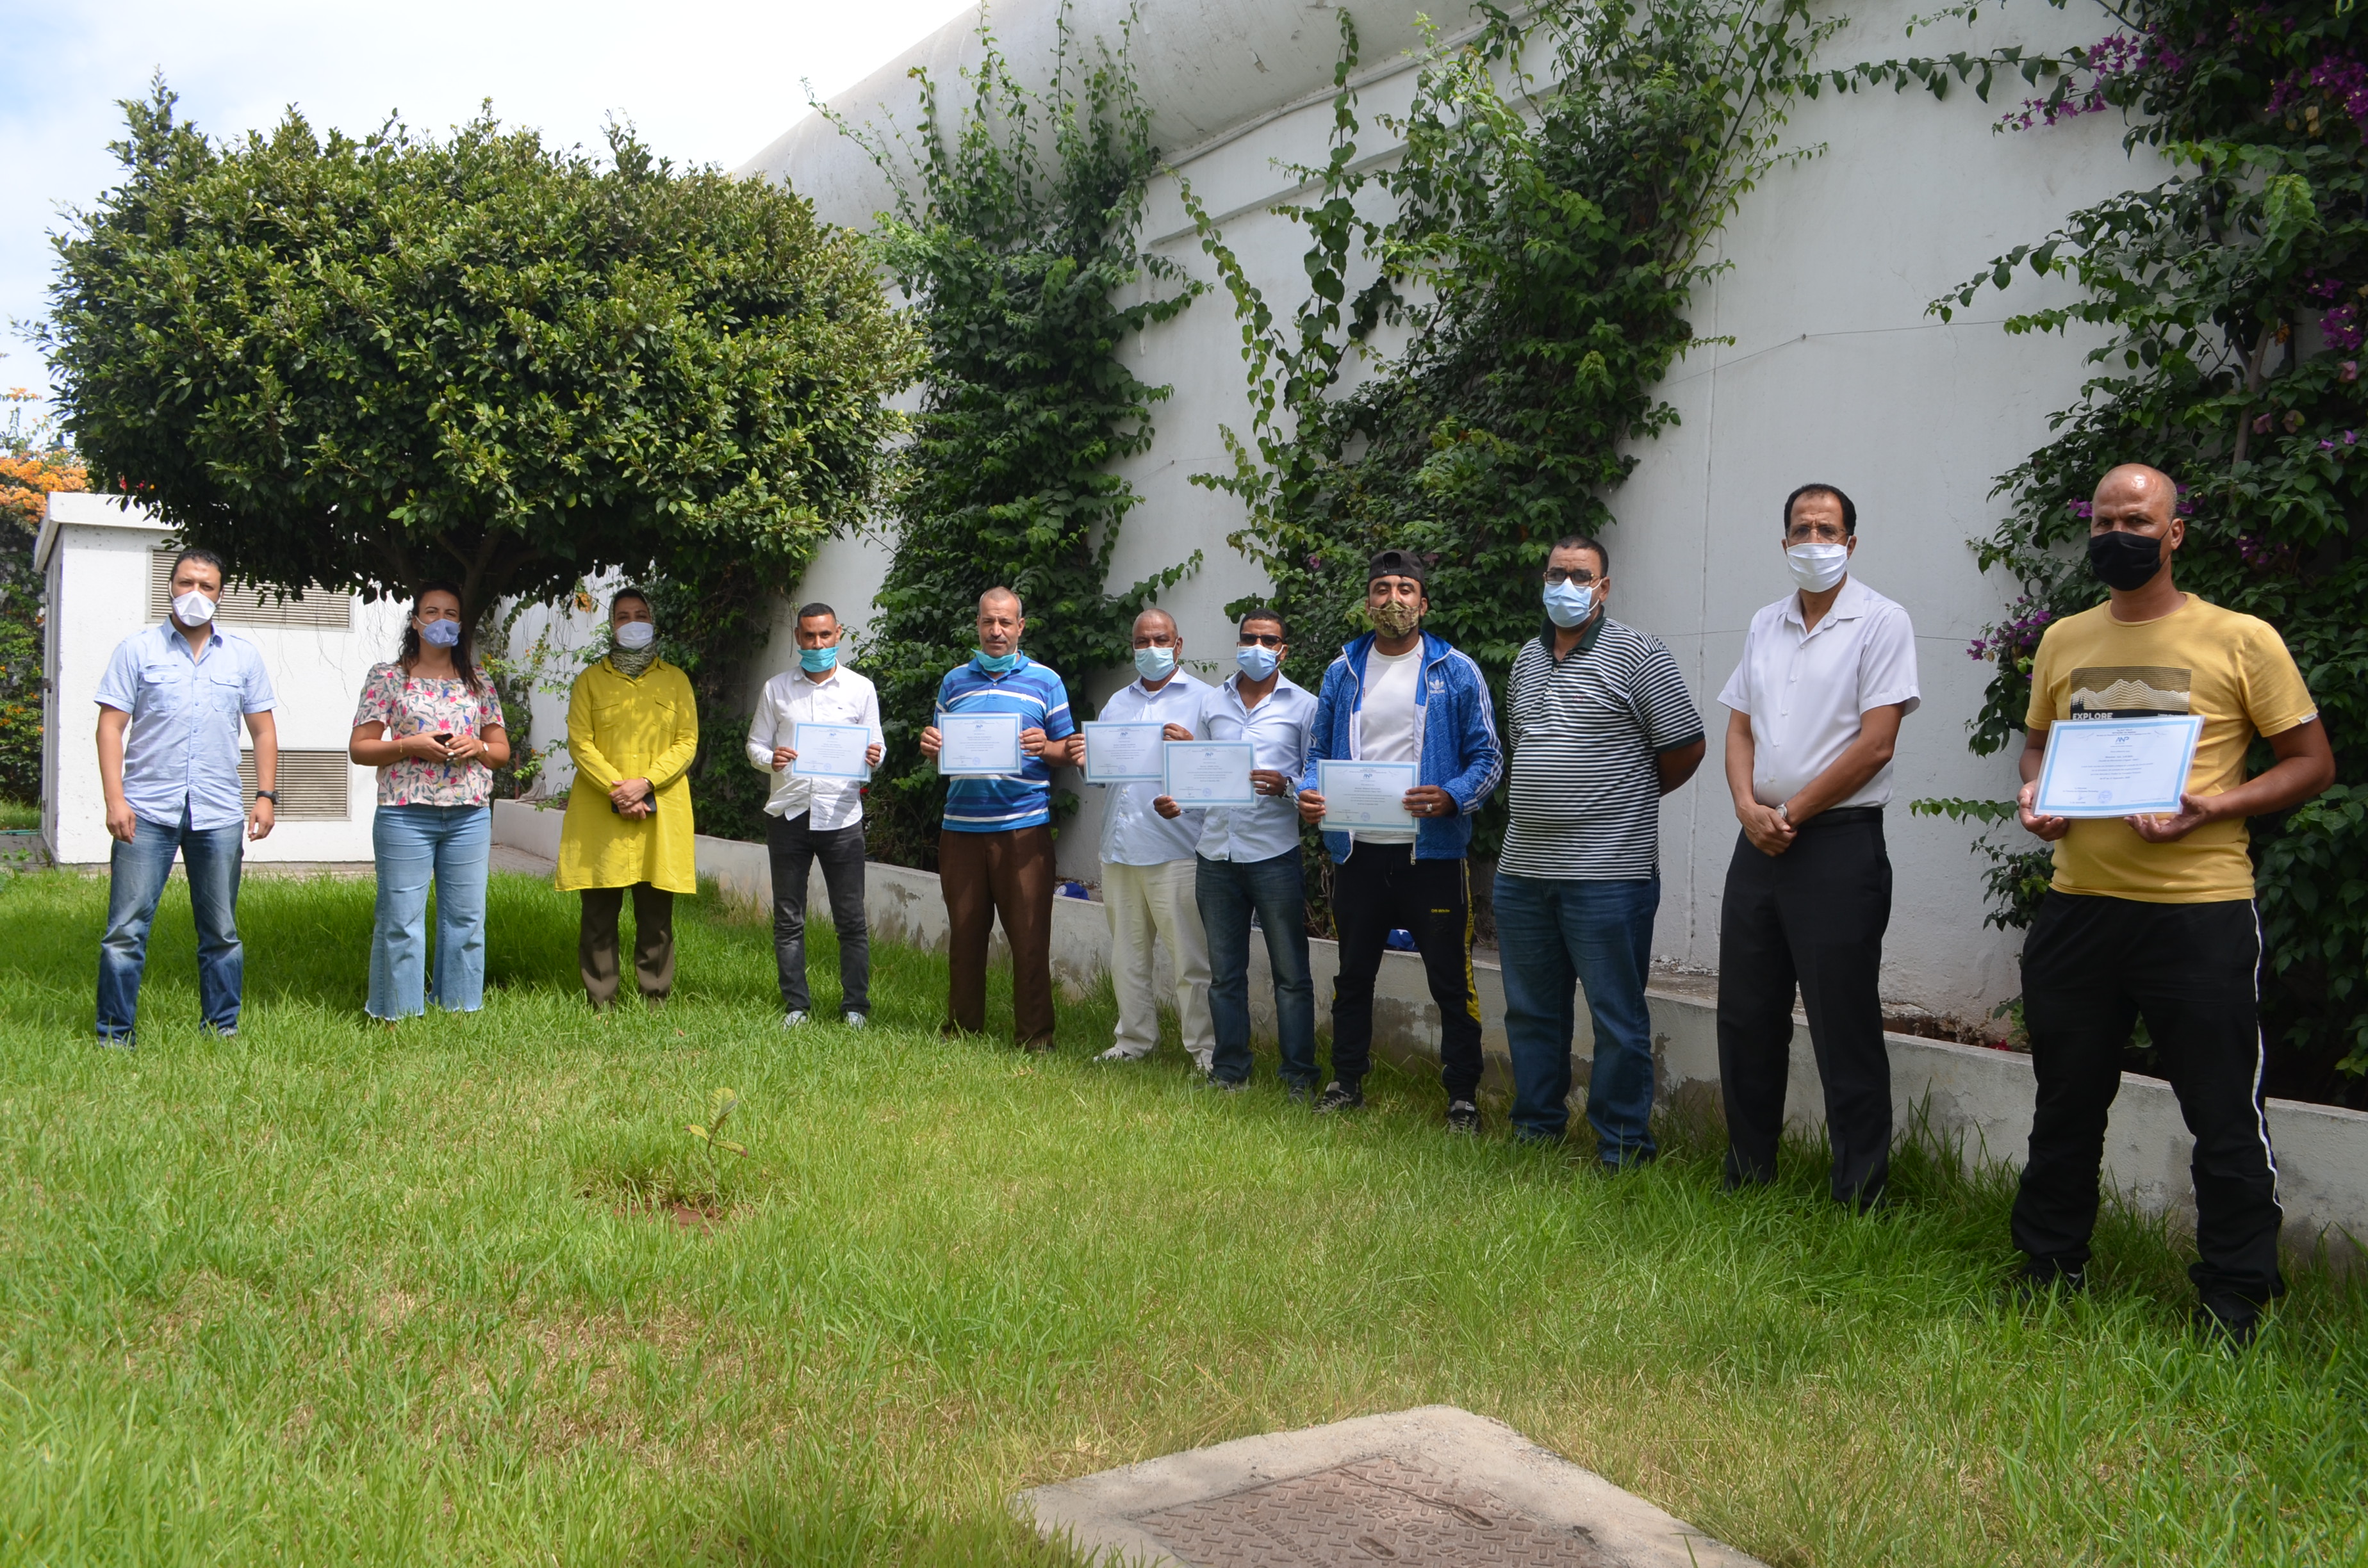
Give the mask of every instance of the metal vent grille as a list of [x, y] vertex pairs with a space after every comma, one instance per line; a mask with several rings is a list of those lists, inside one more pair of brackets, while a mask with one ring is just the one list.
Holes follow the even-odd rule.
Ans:
[[[347, 820], [350, 816], [350, 769], [346, 751], [282, 749], [279, 754], [276, 822]], [[238, 771], [246, 798], [251, 801], [257, 781], [253, 752], [243, 750]]]
[[[251, 626], [301, 626], [351, 630], [353, 599], [349, 595], [333, 594], [315, 585], [308, 587], [304, 598], [282, 598], [249, 585], [228, 584], [217, 608], [217, 619], [223, 623]], [[162, 548], [153, 552], [149, 602], [149, 620], [162, 621], [170, 611], [172, 567], [178, 551]]]

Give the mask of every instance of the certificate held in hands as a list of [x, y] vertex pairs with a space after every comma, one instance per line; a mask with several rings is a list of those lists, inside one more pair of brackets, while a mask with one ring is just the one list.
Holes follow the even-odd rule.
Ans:
[[1096, 721], [1082, 724], [1086, 745], [1085, 778], [1087, 783], [1105, 784], [1163, 780], [1164, 723], [1119, 722]]
[[2179, 813], [2203, 722], [2198, 715], [2136, 719], [2061, 721], [2050, 726], [2033, 809], [2040, 815], [2070, 818], [2097, 818]]
[[1406, 831], [1416, 827], [1416, 821], [1405, 806], [1404, 796], [1418, 783], [1418, 768], [1416, 763], [1385, 763], [1325, 759], [1317, 763], [1317, 791], [1325, 800], [1324, 825], [1338, 832], [1358, 828]]
[[936, 721], [942, 739], [938, 761], [939, 775], [947, 777], [992, 777], [1017, 774], [1023, 768], [1019, 740], [1020, 715], [1010, 712], [946, 713]]
[[867, 727], [800, 721], [793, 725], [791, 747], [797, 754], [789, 769], [793, 776], [813, 778], [868, 781], [871, 774], [867, 756], [871, 736]]
[[1254, 763], [1254, 748], [1249, 742], [1164, 742], [1164, 793], [1182, 807], [1254, 805], [1258, 800], [1250, 776]]

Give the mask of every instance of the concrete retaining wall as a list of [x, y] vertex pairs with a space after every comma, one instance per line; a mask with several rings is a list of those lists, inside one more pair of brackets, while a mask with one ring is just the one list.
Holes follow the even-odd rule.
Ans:
[[[1959, 1145], [1967, 1163], [2019, 1165], [2030, 1132], [2033, 1081], [2027, 1055], [1891, 1033], [1889, 1041], [1896, 1104], [1903, 1123], [1919, 1106], [1933, 1134]], [[2368, 1114], [2273, 1098], [2267, 1103], [2290, 1246], [2306, 1250], [2321, 1241], [2347, 1255], [2368, 1244]], [[2170, 1087], [2162, 1080], [2129, 1074], [2112, 1109], [2105, 1153], [2107, 1179], [2142, 1210], [2192, 1220], [2191, 1140]], [[1659, 987], [1650, 993], [1658, 1085], [1664, 1101], [1683, 1092], [1713, 1096], [1719, 1081], [1714, 1008], [1709, 996]], [[1400, 1065], [1415, 1068], [1438, 1060], [1439, 1017], [1414, 954], [1386, 954], [1376, 987], [1375, 1049]], [[867, 871], [867, 906], [875, 936], [921, 949], [942, 949], [948, 930], [936, 875], [873, 862]], [[1060, 898], [1053, 904], [1053, 966], [1056, 979], [1073, 992], [1092, 986], [1108, 969], [1110, 937], [1101, 904]], [[771, 899], [768, 864], [762, 846], [700, 835], [697, 841], [697, 869], [728, 897], [763, 904]], [[563, 811], [505, 801], [495, 805], [495, 842], [555, 860]], [[1475, 962], [1489, 1086], [1509, 1085], [1501, 971], [1494, 963]], [[1805, 1025], [1797, 1021], [1786, 1108], [1789, 1121], [1806, 1131], [1823, 1124], [1822, 1092]], [[1274, 1025], [1271, 983], [1261, 941], [1250, 943], [1253, 1027], [1270, 1039]], [[1310, 943], [1320, 1028], [1338, 960], [1337, 943]], [[1574, 1045], [1577, 1083], [1584, 1086], [1592, 1052], [1591, 1028], [1582, 1007]], [[827, 922], [827, 903], [818, 867], [808, 893], [814, 918]]]

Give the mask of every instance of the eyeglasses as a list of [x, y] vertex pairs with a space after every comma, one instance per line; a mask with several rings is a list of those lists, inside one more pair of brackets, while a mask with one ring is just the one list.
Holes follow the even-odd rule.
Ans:
[[1583, 569], [1569, 571], [1548, 567], [1543, 574], [1543, 581], [1549, 585], [1560, 585], [1565, 584], [1590, 585], [1597, 581], [1595, 574]]
[[1278, 650], [1284, 646], [1284, 639], [1279, 634], [1262, 634], [1244, 631], [1239, 634], [1239, 646], [1258, 645]]

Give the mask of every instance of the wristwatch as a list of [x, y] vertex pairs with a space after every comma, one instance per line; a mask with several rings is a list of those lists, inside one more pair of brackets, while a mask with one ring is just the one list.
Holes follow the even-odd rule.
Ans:
[[258, 790], [256, 794], [257, 800], [269, 800], [276, 807], [279, 802], [279, 793], [275, 790]]

